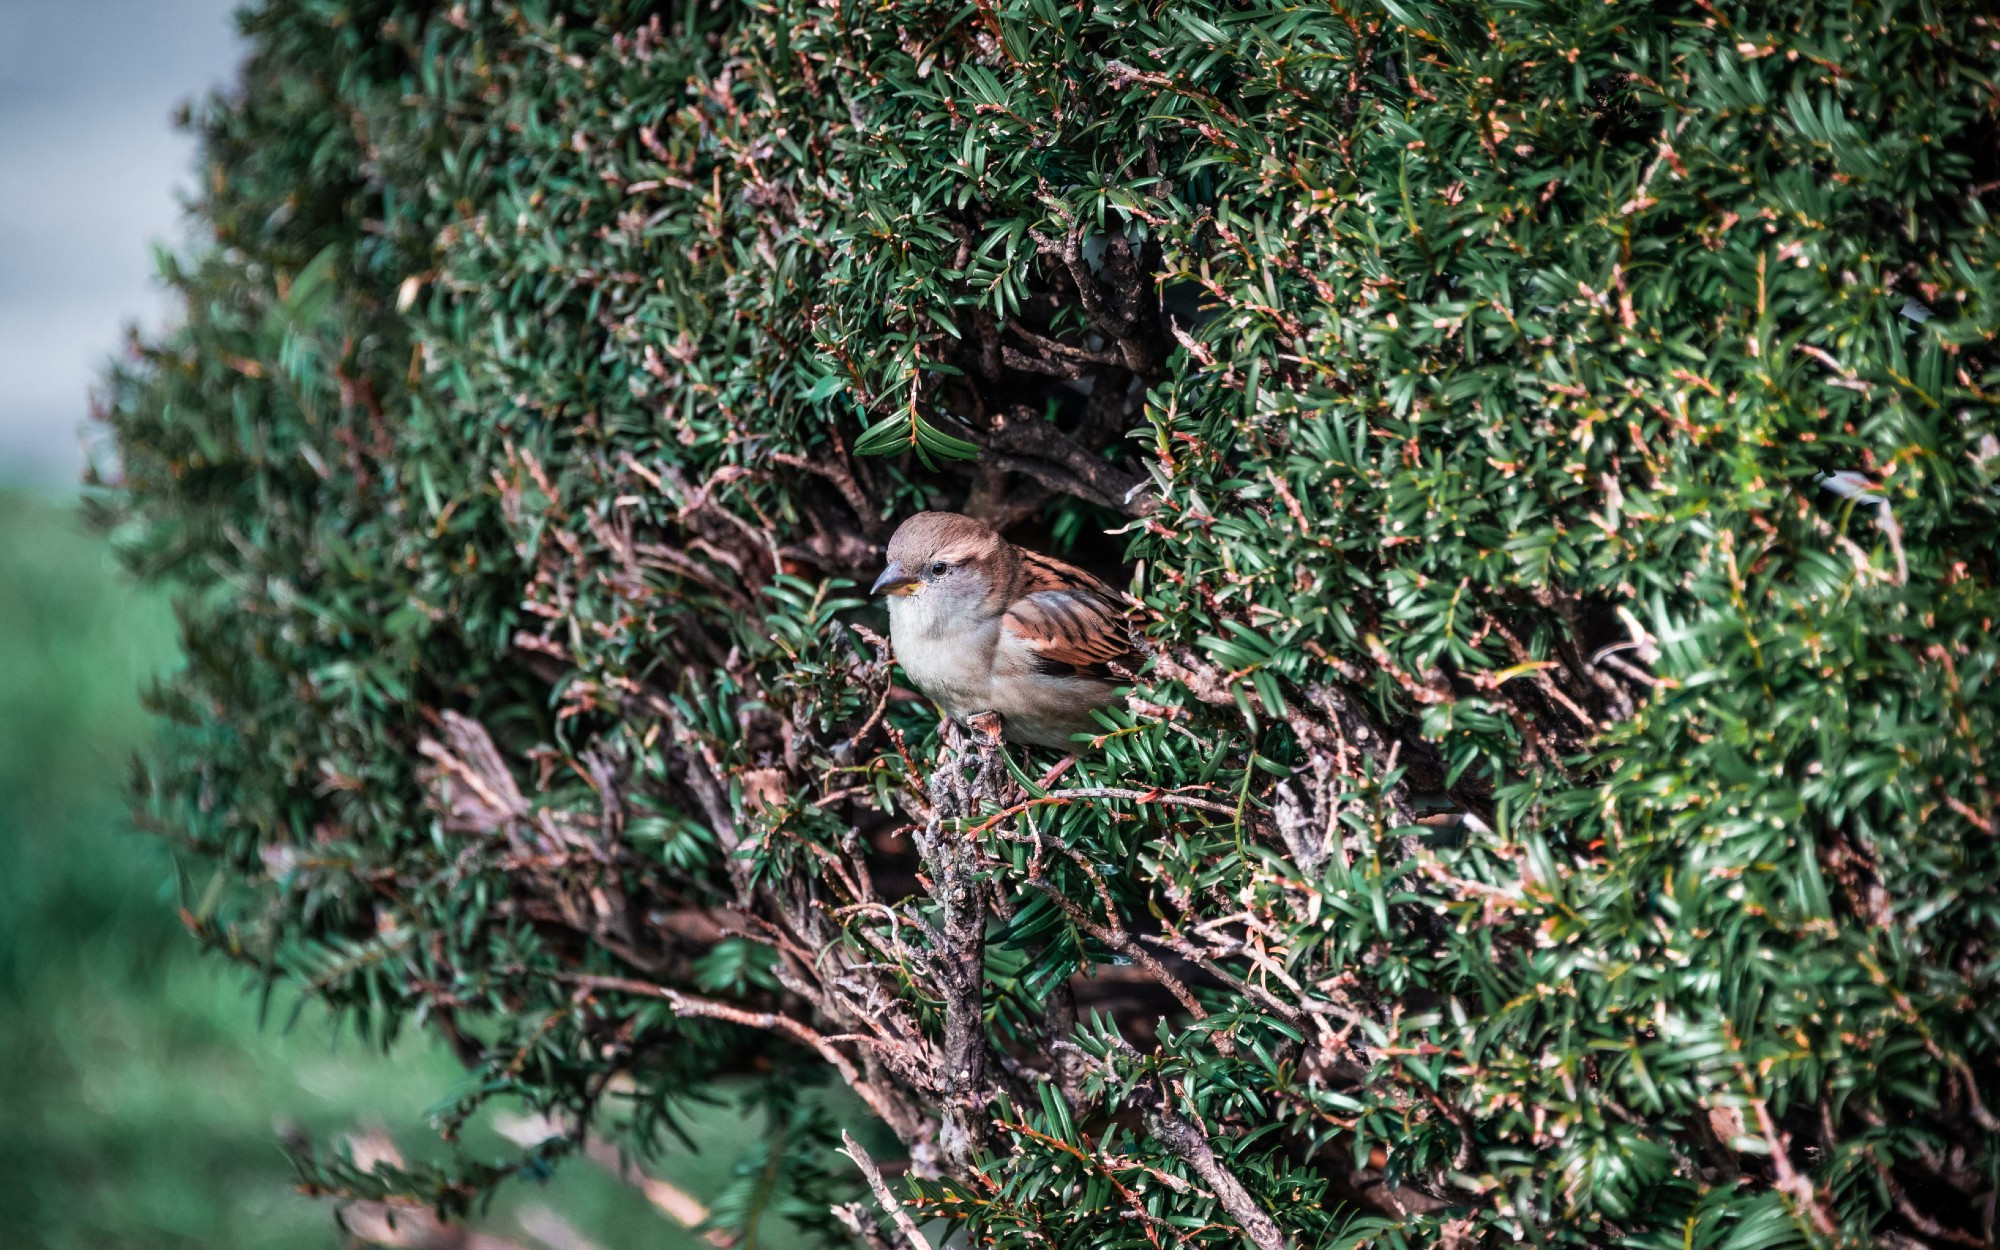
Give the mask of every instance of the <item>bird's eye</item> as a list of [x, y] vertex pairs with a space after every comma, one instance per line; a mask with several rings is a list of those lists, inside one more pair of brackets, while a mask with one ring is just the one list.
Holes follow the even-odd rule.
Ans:
[[930, 569], [931, 576], [943, 576], [948, 570], [948, 564], [944, 561], [940, 560], [933, 563]]

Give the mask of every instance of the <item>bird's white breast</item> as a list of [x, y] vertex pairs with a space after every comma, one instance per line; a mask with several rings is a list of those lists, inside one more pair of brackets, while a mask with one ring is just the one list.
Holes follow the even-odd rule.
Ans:
[[1113, 684], [1098, 679], [1047, 674], [1039, 670], [1035, 648], [1005, 631], [1000, 618], [980, 618], [941, 598], [921, 592], [889, 601], [891, 636], [897, 657], [910, 681], [946, 714], [961, 722], [978, 713], [998, 712], [1010, 740], [1068, 750], [1071, 734], [1095, 729], [1091, 711], [1112, 701]]
[[994, 652], [999, 630], [998, 620], [972, 621], [937, 611], [937, 601], [921, 593], [890, 600], [889, 607], [891, 641], [905, 673], [921, 692], [940, 705], [947, 714], [959, 719], [994, 708], [991, 691]]

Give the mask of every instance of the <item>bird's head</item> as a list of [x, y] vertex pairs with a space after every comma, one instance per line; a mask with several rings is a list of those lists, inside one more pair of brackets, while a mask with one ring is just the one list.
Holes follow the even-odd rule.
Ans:
[[911, 516], [900, 525], [888, 544], [888, 562], [872, 589], [872, 593], [892, 596], [892, 611], [903, 601], [914, 607], [920, 600], [926, 616], [936, 617], [977, 611], [993, 598], [1002, 581], [1011, 546], [986, 523], [956, 513], [926, 512]]

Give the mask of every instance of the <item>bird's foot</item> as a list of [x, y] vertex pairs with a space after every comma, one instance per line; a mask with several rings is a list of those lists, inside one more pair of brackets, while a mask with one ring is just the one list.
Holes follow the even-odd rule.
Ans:
[[974, 783], [978, 795], [997, 799], [1004, 779], [1004, 725], [1002, 717], [996, 712], [986, 711], [966, 717], [966, 724], [978, 752], [978, 763]]
[[966, 718], [966, 725], [982, 748], [998, 747], [1003, 740], [1004, 726], [1003, 720], [999, 713], [990, 711], [974, 713]]

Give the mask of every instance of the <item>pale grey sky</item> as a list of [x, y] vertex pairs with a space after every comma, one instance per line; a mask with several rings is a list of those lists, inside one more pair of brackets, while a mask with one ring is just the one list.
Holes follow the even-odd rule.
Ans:
[[153, 278], [152, 242], [177, 242], [183, 235], [179, 198], [193, 185], [194, 145], [170, 124], [175, 105], [228, 83], [242, 53], [231, 17], [240, 0], [0, 0], [0, 484], [25, 483], [62, 487], [78, 477], [90, 390], [104, 361], [120, 348], [126, 323], [158, 326], [168, 314], [169, 303]]

